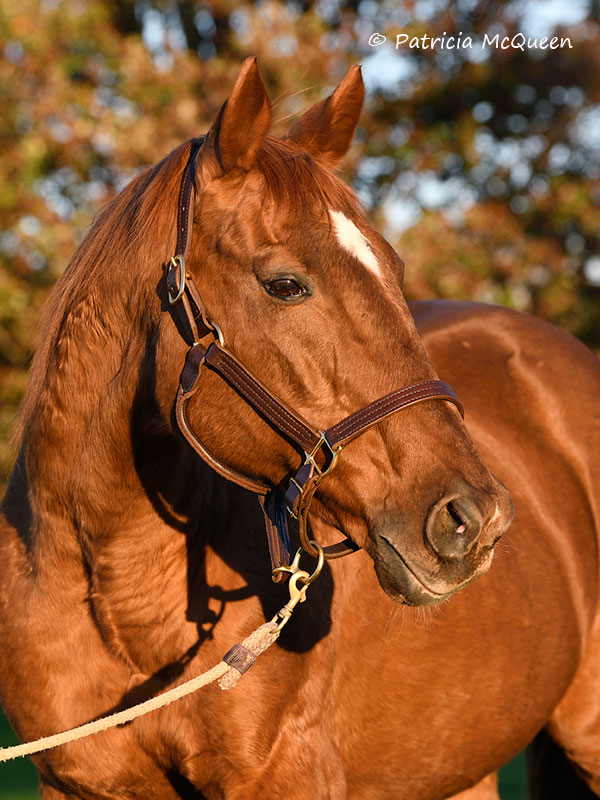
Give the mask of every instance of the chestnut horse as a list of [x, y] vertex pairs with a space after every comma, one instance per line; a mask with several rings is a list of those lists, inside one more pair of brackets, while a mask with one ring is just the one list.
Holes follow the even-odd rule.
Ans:
[[[21, 415], [22, 445], [0, 517], [0, 685], [2, 705], [24, 741], [58, 732], [151, 696], [207, 669], [287, 601], [286, 587], [272, 582], [262, 513], [254, 493], [222, 478], [181, 437], [173, 406], [190, 340], [176, 305], [170, 307], [162, 267], [176, 251], [178, 195], [192, 150], [196, 148], [193, 238], [185, 266], [231, 351], [272, 391], [313, 425], [325, 428], [390, 392], [416, 382], [448, 380], [464, 403], [466, 426], [454, 404], [435, 396], [380, 420], [346, 447], [314, 496], [310, 517], [313, 538], [326, 546], [348, 536], [361, 550], [328, 564], [276, 644], [227, 694], [214, 685], [134, 722], [36, 756], [43, 798], [335, 798], [421, 800], [495, 798], [495, 771], [539, 734], [548, 740], [536, 761], [539, 796], [573, 798], [591, 790], [600, 793], [600, 618], [597, 613], [600, 474], [600, 370], [596, 358], [569, 335], [520, 314], [477, 304], [417, 303], [409, 310], [402, 293], [402, 262], [371, 226], [352, 193], [332, 172], [350, 146], [364, 97], [360, 70], [354, 68], [332, 95], [307, 111], [281, 140], [268, 136], [272, 109], [254, 61], [248, 59], [204, 144], [186, 141], [157, 166], [141, 174], [100, 215], [53, 293]], [[208, 450], [225, 468], [271, 487], [284, 487], [301, 462], [301, 452], [215, 371], [204, 367], [186, 419]], [[201, 329], [202, 344], [212, 343], [214, 330]]]

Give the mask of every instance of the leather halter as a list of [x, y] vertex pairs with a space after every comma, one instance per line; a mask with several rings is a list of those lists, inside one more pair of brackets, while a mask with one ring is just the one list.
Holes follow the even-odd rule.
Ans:
[[[169, 302], [174, 312], [176, 306], [182, 309], [192, 337], [192, 344], [185, 359], [175, 404], [176, 419], [179, 430], [197, 454], [222, 476], [258, 494], [264, 516], [273, 570], [273, 581], [280, 582], [288, 577], [280, 568], [289, 566], [291, 560], [288, 515], [297, 520], [299, 537], [303, 550], [314, 556], [322, 554], [327, 559], [338, 558], [356, 551], [359, 547], [348, 538], [328, 547], [313, 547], [308, 530], [308, 513], [312, 499], [320, 483], [334, 467], [343, 447], [378, 422], [401, 409], [429, 399], [441, 399], [453, 403], [463, 416], [462, 405], [449, 385], [439, 380], [425, 380], [396, 390], [374, 401], [326, 430], [317, 429], [272, 392], [226, 347], [220, 327], [209, 318], [193, 277], [186, 272], [185, 261], [190, 251], [195, 193], [195, 174], [196, 158], [204, 139], [196, 139], [191, 141], [191, 152], [183, 173], [179, 197], [176, 253], [164, 267]], [[200, 384], [200, 372], [203, 367], [216, 372], [264, 419], [268, 421], [281, 436], [300, 448], [304, 455], [304, 462], [291, 478], [286, 493], [230, 468], [209, 452], [189, 423], [188, 406]], [[216, 340], [206, 347], [199, 341], [211, 332]]]

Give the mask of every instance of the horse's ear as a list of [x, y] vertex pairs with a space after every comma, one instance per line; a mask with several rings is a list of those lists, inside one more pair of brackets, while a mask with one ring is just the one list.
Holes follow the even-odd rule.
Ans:
[[223, 171], [227, 172], [237, 166], [248, 169], [252, 166], [258, 151], [270, 127], [272, 115], [271, 104], [257, 67], [256, 58], [249, 57], [243, 63], [231, 94], [222, 107], [209, 135], [214, 144], [215, 155]]
[[292, 124], [285, 138], [291, 140], [316, 158], [333, 168], [341, 161], [351, 145], [361, 112], [365, 93], [360, 66], [353, 66], [342, 82], [330, 96], [311, 107], [305, 114]]

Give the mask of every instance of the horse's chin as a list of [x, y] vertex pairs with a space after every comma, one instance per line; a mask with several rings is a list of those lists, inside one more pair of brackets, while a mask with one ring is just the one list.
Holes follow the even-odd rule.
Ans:
[[379, 583], [387, 595], [395, 601], [405, 605], [416, 606], [435, 605], [446, 600], [457, 591], [478, 578], [488, 571], [492, 558], [491, 552], [484, 563], [479, 563], [471, 573], [457, 582], [445, 581], [443, 587], [439, 585], [434, 588], [425, 576], [419, 575], [419, 570], [408, 563], [399, 550], [384, 537], [380, 537], [376, 547], [369, 548]]

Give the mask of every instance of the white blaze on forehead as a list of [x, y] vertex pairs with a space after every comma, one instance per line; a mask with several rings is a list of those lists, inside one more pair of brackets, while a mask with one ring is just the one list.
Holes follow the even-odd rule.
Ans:
[[353, 222], [340, 211], [330, 211], [330, 216], [333, 223], [337, 238], [341, 245], [378, 277], [382, 277], [380, 268], [376, 257], [367, 239]]

